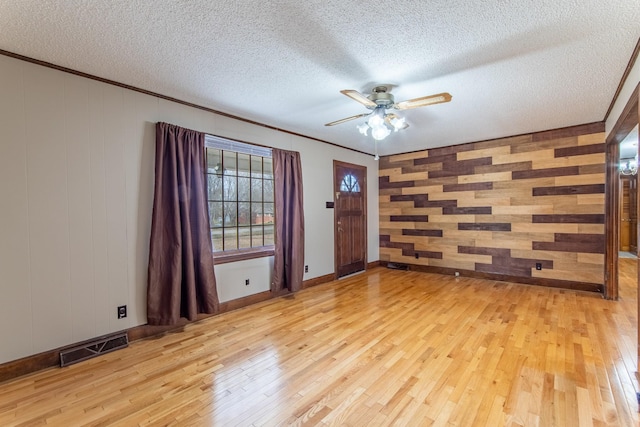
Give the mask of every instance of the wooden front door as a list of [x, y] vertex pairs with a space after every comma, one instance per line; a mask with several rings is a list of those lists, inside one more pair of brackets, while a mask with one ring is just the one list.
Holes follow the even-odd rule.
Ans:
[[366, 203], [366, 167], [347, 163], [334, 160], [334, 188], [335, 266], [336, 278], [361, 271], [366, 269], [367, 238]]

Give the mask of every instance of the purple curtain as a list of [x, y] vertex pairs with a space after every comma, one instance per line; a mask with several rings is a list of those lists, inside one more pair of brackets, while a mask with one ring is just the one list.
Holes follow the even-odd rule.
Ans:
[[300, 156], [298, 152], [273, 149], [272, 153], [274, 170], [276, 225], [274, 267], [273, 279], [270, 291], [278, 293], [285, 289], [294, 292], [301, 289], [304, 270], [304, 222], [302, 174]]
[[198, 313], [216, 313], [219, 307], [214, 272], [207, 205], [204, 167], [205, 161], [204, 134], [165, 123], [156, 123], [155, 187], [150, 244], [147, 297], [147, 318], [150, 325], [175, 325], [181, 317], [196, 321]]

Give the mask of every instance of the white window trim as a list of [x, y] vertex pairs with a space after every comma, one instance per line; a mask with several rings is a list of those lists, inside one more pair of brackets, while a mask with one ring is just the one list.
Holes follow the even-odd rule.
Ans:
[[271, 158], [272, 156], [272, 149], [268, 147], [253, 145], [253, 144], [241, 142], [225, 138], [207, 134], [205, 134], [205, 147], [209, 148], [218, 149], [229, 151], [234, 151], [239, 153]]

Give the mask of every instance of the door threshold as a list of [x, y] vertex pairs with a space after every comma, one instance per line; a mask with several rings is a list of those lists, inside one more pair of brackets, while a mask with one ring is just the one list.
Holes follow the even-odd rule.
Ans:
[[633, 253], [628, 251], [619, 251], [618, 256], [620, 258], [630, 258], [634, 259], [637, 258], [636, 254]]
[[365, 270], [361, 270], [359, 271], [342, 276], [337, 279], [338, 280], [339, 280], [352, 277], [353, 276], [364, 273], [367, 271]]

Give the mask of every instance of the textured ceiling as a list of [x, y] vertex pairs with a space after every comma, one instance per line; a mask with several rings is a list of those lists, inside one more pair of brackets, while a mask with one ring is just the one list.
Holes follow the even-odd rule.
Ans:
[[640, 35], [640, 2], [636, 0], [571, 0], [405, 1], [286, 0], [272, 1], [212, 0], [117, 0], [107, 1], [85, 0], [0, 0], [0, 49], [116, 81], [373, 154], [373, 140], [357, 133], [356, 120], [329, 128], [322, 124], [369, 110], [339, 93], [340, 89], [355, 89], [367, 94], [376, 84], [390, 84], [397, 101], [446, 91], [453, 95], [452, 102], [402, 112], [411, 127], [377, 144], [382, 155], [488, 139], [603, 120]]

